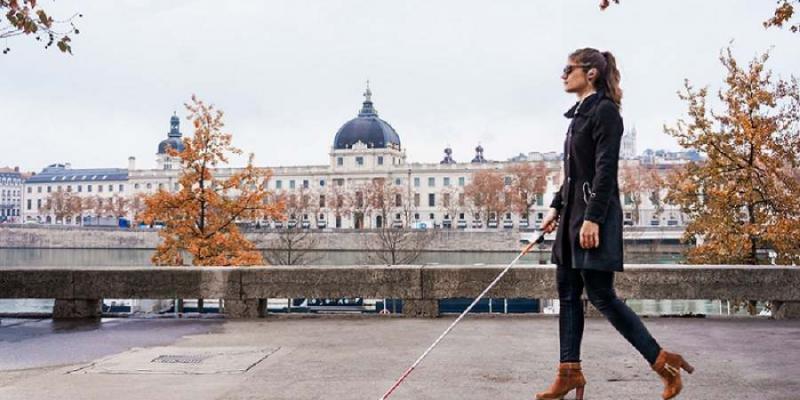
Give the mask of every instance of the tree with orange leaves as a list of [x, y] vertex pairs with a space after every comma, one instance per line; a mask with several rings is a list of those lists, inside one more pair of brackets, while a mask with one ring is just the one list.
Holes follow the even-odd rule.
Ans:
[[679, 120], [676, 126], [666, 128], [666, 132], [675, 137], [683, 147], [696, 149], [707, 155], [707, 161], [691, 162], [676, 171], [669, 181], [668, 201], [678, 205], [690, 219], [683, 240], [699, 237], [703, 240], [688, 251], [688, 262], [699, 264], [757, 264], [761, 262], [757, 256], [759, 250], [770, 248], [777, 252], [776, 262], [780, 264], [797, 264], [800, 260], [800, 227], [800, 182], [797, 171], [800, 166], [800, 92], [797, 79], [793, 77], [788, 81], [774, 77], [765, 67], [769, 53], [753, 59], [747, 66], [740, 66], [728, 48], [719, 58], [727, 71], [726, 87], [718, 92], [718, 97], [723, 106], [722, 110], [710, 111], [706, 101], [707, 88], [696, 90], [687, 82], [679, 97], [688, 102], [689, 121]]
[[470, 183], [465, 186], [464, 190], [466, 198], [468, 202], [468, 207], [472, 213], [473, 217], [477, 216], [487, 225], [492, 216], [498, 220], [501, 213], [507, 209], [504, 197], [504, 180], [503, 176], [500, 172], [493, 170], [480, 170], [473, 173]]
[[534, 163], [526, 162], [512, 164], [506, 167], [506, 172], [511, 178], [511, 184], [507, 191], [507, 195], [509, 196], [512, 210], [521, 216], [527, 216], [533, 206], [537, 203], [539, 196], [543, 196], [547, 186], [547, 178], [548, 170], [544, 162], [538, 162]]
[[646, 195], [655, 208], [655, 216], [660, 215], [663, 211], [663, 200], [661, 194], [663, 188], [664, 182], [656, 167], [651, 165], [644, 165], [637, 162], [631, 162], [621, 166], [619, 171], [620, 189], [626, 198], [626, 203], [629, 201], [633, 206], [633, 219], [634, 225], [639, 225], [640, 219], [641, 205]]
[[263, 264], [262, 256], [255, 246], [242, 235], [235, 222], [242, 220], [255, 220], [268, 217], [275, 219], [282, 218], [283, 204], [266, 201], [269, 193], [266, 189], [271, 174], [269, 170], [254, 167], [252, 153], [246, 166], [224, 179], [214, 176], [214, 169], [220, 165], [228, 163], [228, 154], [241, 154], [241, 150], [231, 144], [232, 134], [223, 132], [222, 112], [192, 96], [191, 103], [185, 104], [194, 128], [194, 136], [183, 139], [185, 149], [179, 152], [174, 149], [168, 150], [170, 156], [179, 158], [182, 169], [179, 178], [179, 188], [174, 193], [163, 190], [145, 198], [146, 209], [140, 217], [145, 224], [164, 223], [164, 228], [158, 233], [163, 239], [151, 260], [157, 265], [184, 265], [183, 252], [191, 254], [193, 265], [252, 265]]

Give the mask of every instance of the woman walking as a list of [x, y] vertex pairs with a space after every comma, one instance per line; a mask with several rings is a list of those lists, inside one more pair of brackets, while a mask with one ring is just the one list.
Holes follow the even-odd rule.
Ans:
[[692, 373], [693, 367], [680, 356], [662, 349], [637, 316], [616, 295], [613, 284], [615, 271], [623, 271], [622, 212], [618, 184], [618, 161], [623, 125], [619, 110], [622, 94], [619, 84], [621, 78], [612, 53], [586, 48], [577, 50], [571, 54], [561, 76], [566, 92], [575, 94], [579, 101], [564, 115], [571, 120], [566, 137], [564, 151], [564, 181], [551, 204], [549, 213], [543, 220], [541, 229], [548, 233], [557, 230], [551, 261], [557, 265], [557, 286], [560, 303], [559, 326], [560, 360], [556, 380], [546, 391], [536, 394], [536, 400], [561, 399], [569, 392], [576, 389], [577, 400], [583, 399], [585, 380], [581, 368], [580, 349], [584, 325], [584, 313], [581, 295], [585, 287], [590, 301], [642, 355], [661, 378], [664, 384], [663, 399], [673, 399], [682, 389], [680, 368]]

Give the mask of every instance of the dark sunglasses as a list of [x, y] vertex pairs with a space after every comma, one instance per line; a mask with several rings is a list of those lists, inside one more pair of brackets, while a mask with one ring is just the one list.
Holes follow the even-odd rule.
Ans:
[[587, 64], [579, 64], [575, 65], [573, 64], [569, 64], [564, 67], [562, 71], [565, 76], [569, 76], [574, 69], [579, 68], [586, 69], [591, 65]]

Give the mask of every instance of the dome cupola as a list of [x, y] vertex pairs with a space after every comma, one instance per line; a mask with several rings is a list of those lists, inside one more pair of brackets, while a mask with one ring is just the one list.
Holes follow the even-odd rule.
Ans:
[[167, 148], [172, 148], [180, 152], [184, 150], [184, 145], [182, 141], [182, 134], [179, 129], [180, 121], [178, 116], [174, 112], [174, 115], [170, 119], [170, 130], [167, 139], [160, 142], [158, 146], [158, 150], [157, 154], [167, 154]]
[[360, 142], [364, 143], [368, 148], [391, 148], [400, 149], [400, 140], [398, 134], [390, 124], [378, 117], [377, 111], [374, 107], [371, 98], [372, 94], [367, 81], [367, 87], [364, 93], [365, 99], [359, 112], [357, 117], [347, 122], [337, 131], [334, 141], [334, 149], [350, 149], [355, 143]]

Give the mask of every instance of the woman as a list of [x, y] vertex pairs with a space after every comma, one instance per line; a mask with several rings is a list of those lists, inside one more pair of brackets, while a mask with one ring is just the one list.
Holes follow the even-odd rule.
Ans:
[[613, 287], [614, 271], [623, 271], [622, 211], [618, 186], [618, 163], [623, 124], [619, 112], [622, 94], [619, 84], [620, 78], [615, 59], [611, 53], [588, 48], [577, 50], [571, 54], [561, 76], [566, 92], [576, 94], [578, 101], [564, 116], [571, 119], [565, 142], [564, 155], [565, 179], [550, 206], [550, 211], [543, 221], [540, 229], [548, 233], [557, 229], [551, 260], [557, 265], [557, 284], [560, 303], [559, 327], [560, 361], [556, 380], [549, 389], [536, 395], [537, 400], [560, 399], [575, 388], [578, 400], [582, 399], [586, 382], [581, 371], [580, 348], [584, 325], [584, 313], [581, 295], [585, 287], [590, 301], [641, 354], [661, 377], [665, 385], [663, 399], [672, 399], [682, 390], [680, 367], [690, 373], [694, 370], [680, 355], [664, 351], [650, 334], [637, 316], [617, 297]]

